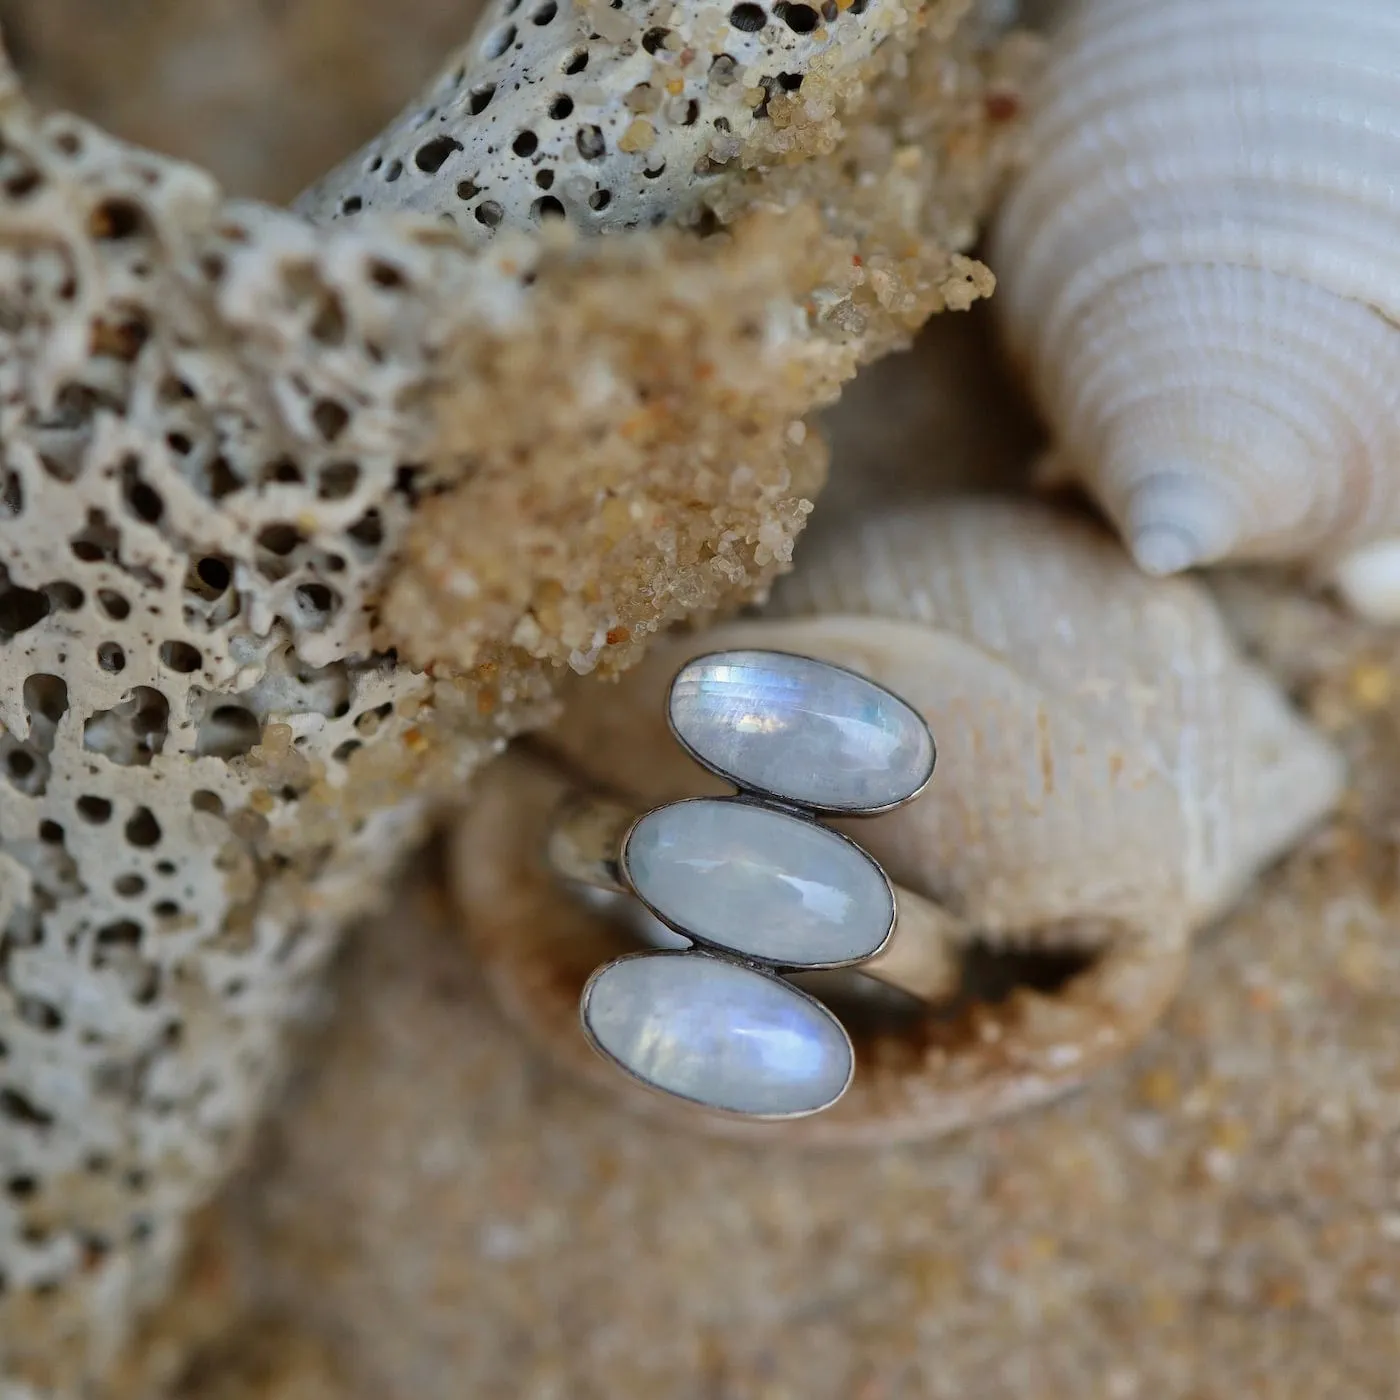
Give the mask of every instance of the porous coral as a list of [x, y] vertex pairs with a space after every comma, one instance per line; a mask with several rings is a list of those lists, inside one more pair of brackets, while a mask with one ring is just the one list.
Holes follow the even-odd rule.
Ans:
[[[848, 0], [796, 3], [681, 6], [669, 0], [594, 0], [561, 6], [556, 0], [492, 0], [468, 45], [450, 57], [439, 79], [387, 129], [303, 196], [298, 206], [312, 218], [342, 218], [377, 206], [429, 212], [457, 223], [474, 239], [558, 217], [601, 232], [694, 217], [706, 206], [709, 182], [757, 163], [834, 149], [842, 133], [835, 98], [856, 98], [883, 42], [904, 39], [926, 17], [918, 5]], [[946, 0], [939, 8], [956, 20], [968, 7], [964, 0]]]
[[625, 663], [647, 631], [698, 609], [733, 606], [782, 568], [821, 474], [821, 450], [803, 422], [862, 361], [896, 344], [929, 312], [985, 292], [990, 279], [953, 251], [971, 239], [1013, 103], [979, 26], [954, 29], [955, 4], [907, 65], [888, 52], [862, 121], [817, 162], [718, 189], [709, 239], [667, 229], [609, 244], [510, 235], [472, 255], [457, 232], [425, 219], [383, 219], [329, 230], [264, 206], [226, 202], [201, 172], [118, 143], [71, 117], [35, 118], [6, 74], [0, 104], [0, 424], [4, 557], [0, 876], [5, 917], [1, 971], [0, 1374], [35, 1393], [70, 1394], [103, 1374], [137, 1310], [165, 1288], [187, 1214], [223, 1179], [280, 1067], [284, 1029], [303, 1006], [343, 919], [369, 904], [440, 795], [455, 790], [502, 737], [545, 715], [556, 670]]
[[[178, 1244], [180, 1216], [221, 1177], [277, 1064], [277, 1035], [342, 921], [394, 860], [419, 815], [408, 794], [431, 746], [413, 725], [430, 683], [373, 653], [364, 606], [395, 519], [409, 512], [413, 420], [400, 405], [430, 371], [433, 317], [400, 288], [471, 271], [430, 245], [399, 238], [393, 274], [363, 238], [317, 245], [308, 229], [271, 211], [226, 209], [203, 175], [117, 145], [71, 119], [35, 124], [12, 96], [4, 111], [0, 277], [3, 330], [4, 576], [0, 586], [5, 790], [0, 809], [5, 905], [0, 1159], [7, 1196], [0, 1220], [0, 1342], [7, 1370], [60, 1391], [107, 1360], [128, 1309], [156, 1293]], [[476, 751], [466, 739], [450, 758], [467, 765]]]

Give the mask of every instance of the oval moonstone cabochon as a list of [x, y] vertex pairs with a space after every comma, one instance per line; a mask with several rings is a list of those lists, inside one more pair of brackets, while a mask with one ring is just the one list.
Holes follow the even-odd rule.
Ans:
[[893, 893], [879, 866], [860, 847], [815, 822], [738, 800], [698, 798], [653, 809], [633, 824], [622, 849], [622, 864], [631, 885], [643, 902], [666, 922], [704, 942], [759, 960], [791, 967], [840, 965], [874, 956], [891, 933], [895, 911]]
[[764, 792], [793, 803], [829, 813], [872, 812], [889, 808], [916, 794], [930, 778], [935, 760], [934, 743], [920, 715], [893, 693], [855, 673], [815, 659], [784, 653], [754, 650], [715, 653], [695, 658], [682, 668], [672, 685], [669, 704], [670, 722], [679, 739], [702, 764], [745, 789]]
[[635, 1077], [653, 1087], [713, 1109], [762, 1118], [783, 1118], [818, 1113], [838, 1101], [854, 1073], [853, 1047], [841, 1023], [819, 1002], [780, 980], [722, 958], [698, 952], [653, 952], [628, 955], [605, 965], [593, 974], [584, 990], [580, 1009], [585, 1031], [598, 1049]]

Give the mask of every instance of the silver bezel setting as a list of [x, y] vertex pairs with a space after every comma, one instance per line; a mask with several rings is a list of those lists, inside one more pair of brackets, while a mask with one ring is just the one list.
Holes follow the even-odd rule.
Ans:
[[879, 692], [907, 711], [929, 739], [929, 758], [927, 769], [906, 796], [880, 806], [822, 805], [802, 801], [745, 783], [741, 778], [704, 758], [677, 729], [672, 698], [675, 685], [693, 667], [717, 661], [726, 656], [760, 654], [760, 648], [708, 652], [690, 659], [679, 669], [668, 690], [666, 712], [668, 728], [679, 746], [701, 767], [733, 786], [739, 794], [819, 817], [840, 818], [874, 817], [898, 810], [919, 797], [931, 782], [937, 763], [936, 743], [923, 717], [906, 701], [894, 692], [847, 667], [796, 652], [772, 652], [777, 655], [841, 673]]
[[[883, 867], [854, 840], [808, 817], [805, 812], [759, 800], [747, 792], [733, 795], [687, 798], [650, 809], [632, 822], [623, 837], [617, 867], [629, 892], [664, 925], [700, 947], [777, 971], [820, 971], [854, 967], [885, 950], [894, 931], [897, 915], [893, 887]], [[772, 959], [702, 935], [670, 916], [642, 893], [633, 877], [629, 862], [629, 845], [636, 830], [655, 813], [693, 804], [741, 806], [769, 813], [778, 819], [802, 823], [856, 852], [879, 878], [887, 894], [890, 918], [876, 947], [849, 958], [837, 960], [795, 961]]]
[[[776, 975], [771, 969], [732, 955], [720, 955], [698, 947], [694, 949], [643, 950], [612, 959], [594, 970], [586, 982], [580, 997], [580, 1019], [584, 1035], [592, 1049], [636, 1084], [653, 1093], [685, 1102], [734, 1120], [756, 1122], [783, 1122], [809, 1117], [829, 1109], [842, 1098], [853, 1080], [855, 1065], [854, 1047], [846, 1029], [837, 1016], [816, 997]], [[847, 1073], [839, 1090], [822, 1104], [785, 1113], [763, 1113], [729, 1107], [658, 1084], [637, 1071], [613, 1054], [598, 1038], [590, 1022], [589, 1011], [593, 992], [599, 980], [618, 964], [636, 960], [660, 958], [704, 959], [722, 963], [768, 980], [782, 988], [784, 993], [805, 1002], [838, 1031], [847, 1051]]]

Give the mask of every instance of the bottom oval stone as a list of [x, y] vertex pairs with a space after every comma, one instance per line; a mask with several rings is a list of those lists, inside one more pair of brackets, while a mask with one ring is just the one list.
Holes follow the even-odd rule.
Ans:
[[855, 1063], [850, 1041], [839, 1021], [819, 1002], [781, 981], [721, 958], [689, 951], [630, 954], [595, 971], [584, 991], [581, 1008], [585, 1030], [602, 1053], [651, 1086], [708, 1107], [763, 1118], [794, 1117], [818, 1112], [836, 1103], [849, 1084]]

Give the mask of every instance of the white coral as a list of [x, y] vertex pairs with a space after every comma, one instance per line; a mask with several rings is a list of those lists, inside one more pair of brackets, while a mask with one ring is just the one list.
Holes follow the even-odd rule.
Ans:
[[[519, 204], [487, 251], [412, 213], [317, 228], [302, 216], [225, 200], [201, 172], [123, 145], [71, 117], [35, 120], [0, 68], [0, 835], [0, 1373], [49, 1394], [77, 1393], [109, 1363], [137, 1309], [165, 1290], [187, 1218], [231, 1168], [281, 1063], [280, 1042], [345, 920], [372, 904], [439, 796], [454, 791], [510, 729], [538, 721], [550, 691], [539, 675], [584, 622], [583, 644], [626, 647], [629, 626], [603, 626], [543, 567], [580, 511], [592, 511], [576, 581], [591, 610], [631, 609], [639, 637], [680, 615], [754, 590], [777, 570], [807, 509], [792, 476], [820, 456], [794, 429], [864, 358], [888, 348], [933, 308], [970, 298], [975, 265], [950, 257], [939, 219], [903, 194], [934, 188], [936, 162], [882, 136], [843, 167], [825, 227], [813, 206], [736, 223], [733, 237], [702, 242], [669, 233], [592, 260], [508, 230], [532, 216]], [[496, 570], [500, 597], [486, 627], [455, 617], [491, 684], [440, 665], [436, 678], [398, 662], [377, 612], [382, 599], [427, 598]], [[575, 470], [578, 445], [538, 411], [542, 367], [568, 416], [603, 362], [635, 381], [592, 408], [588, 449], [617, 479]], [[685, 215], [698, 179], [692, 164], [648, 183], [617, 140], [616, 214]], [[855, 187], [876, 211], [868, 280], [850, 238]], [[498, 661], [528, 624], [542, 631], [535, 670]], [[627, 288], [626, 315], [586, 324], [578, 305]], [[648, 347], [683, 342], [711, 357], [693, 367], [677, 352], [652, 382]], [[739, 137], [788, 100], [760, 84]], [[956, 206], [981, 199], [965, 164], [948, 176]], [[559, 342], [596, 349], [598, 331], [616, 354], [559, 361]], [[713, 431], [705, 497], [694, 451], [700, 426]], [[736, 387], [712, 363], [727, 353], [748, 371]], [[624, 553], [633, 550], [603, 585], [591, 561]], [[818, 112], [807, 153], [834, 138]], [[807, 73], [816, 73], [825, 38], [812, 33]], [[948, 80], [937, 51], [925, 57], [943, 92]], [[448, 547], [466, 536], [475, 574]], [[502, 386], [512, 407], [481, 402]]]
[[805, 99], [818, 105], [828, 149], [840, 132], [829, 83], [865, 63], [880, 43], [911, 22], [919, 7], [890, 0], [737, 0], [729, 4], [684, 5], [662, 0], [491, 0], [467, 46], [449, 58], [439, 78], [379, 136], [300, 198], [298, 208], [314, 220], [336, 219], [380, 207], [431, 213], [459, 225], [467, 237], [484, 241], [499, 228], [522, 228], [555, 216], [593, 232], [647, 226], [696, 211], [712, 178], [741, 169], [744, 145], [757, 136], [776, 155], [784, 143], [771, 109]]
[[315, 233], [289, 214], [225, 204], [200, 172], [121, 146], [71, 118], [36, 124], [12, 107], [0, 167], [0, 651], [5, 661], [0, 691], [0, 908], [4, 909], [0, 1088], [0, 1259], [8, 1289], [78, 1288], [111, 1328], [91, 1338], [96, 1360], [115, 1342], [126, 1303], [159, 1289], [185, 1212], [225, 1170], [276, 1065], [276, 1038], [341, 921], [362, 903], [418, 828], [424, 795], [381, 783], [356, 753], [369, 736], [402, 749], [432, 686], [374, 651], [366, 607], [415, 498], [415, 454], [428, 427], [404, 407], [431, 392], [436, 346], [464, 314], [491, 324], [512, 313], [509, 278], [411, 233]]

